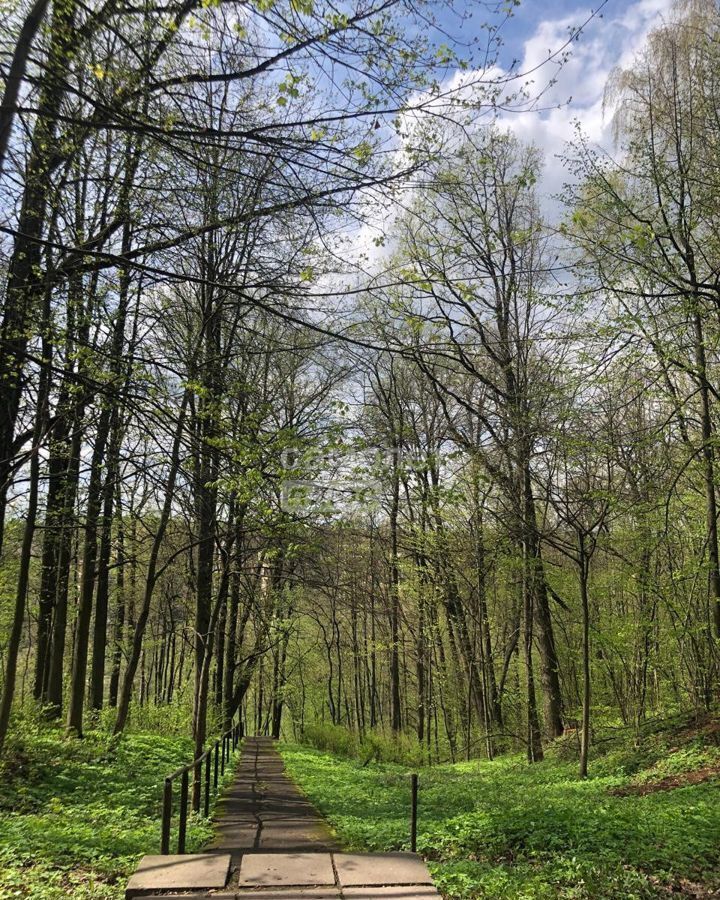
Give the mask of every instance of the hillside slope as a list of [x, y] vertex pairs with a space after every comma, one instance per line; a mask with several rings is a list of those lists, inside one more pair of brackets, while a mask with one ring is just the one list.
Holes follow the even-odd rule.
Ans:
[[[120, 742], [113, 741], [105, 731], [87, 731], [83, 741], [65, 738], [60, 727], [24, 727], [15, 737], [0, 766], [0, 900], [23, 898], [30, 900], [120, 900], [124, 895], [126, 880], [144, 853], [157, 852], [160, 836], [163, 777], [192, 758], [192, 740], [153, 732], [127, 734]], [[193, 816], [188, 827], [188, 848], [196, 851], [212, 832], [205, 820]]]
[[[519, 756], [420, 769], [418, 849], [431, 861], [434, 875], [446, 898], [642, 898], [678, 894], [690, 897], [720, 897], [720, 726], [710, 719], [700, 725], [685, 723], [646, 734], [638, 745], [609, 738], [606, 752], [592, 761], [590, 779], [579, 782], [572, 738], [555, 743], [544, 762], [531, 767]], [[331, 822], [348, 849], [390, 849], [408, 848], [409, 788], [408, 769], [396, 764], [366, 764], [295, 745], [285, 745], [283, 753], [288, 769]]]

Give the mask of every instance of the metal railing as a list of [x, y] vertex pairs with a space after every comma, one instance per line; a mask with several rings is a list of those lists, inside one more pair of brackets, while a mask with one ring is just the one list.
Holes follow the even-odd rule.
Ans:
[[415, 773], [411, 773], [411, 811], [410, 834], [410, 842], [411, 852], [416, 852], [417, 844], [418, 799], [418, 775]]
[[209, 817], [211, 790], [217, 795], [220, 779], [224, 775], [226, 766], [240, 742], [240, 723], [238, 722], [221, 736], [200, 756], [188, 765], [180, 768], [164, 779], [161, 845], [161, 855], [169, 855], [170, 849], [171, 826], [173, 813], [173, 783], [178, 777], [181, 779], [177, 847], [177, 854], [185, 854], [189, 800], [190, 773], [193, 773], [195, 782], [200, 783], [193, 812], [199, 812], [202, 807], [205, 818]]

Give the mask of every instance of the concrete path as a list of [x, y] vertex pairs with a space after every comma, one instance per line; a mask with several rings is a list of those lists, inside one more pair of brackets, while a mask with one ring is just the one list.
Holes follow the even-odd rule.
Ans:
[[414, 853], [347, 854], [340, 851], [326, 822], [294, 783], [284, 773], [284, 764], [271, 739], [249, 737], [245, 742], [236, 780], [216, 810], [216, 837], [203, 854], [184, 856], [146, 856], [128, 885], [126, 898], [142, 897], [169, 900], [339, 900], [441, 900], [423, 860]]
[[216, 809], [216, 837], [206, 851], [229, 853], [235, 866], [239, 864], [241, 856], [249, 851], [276, 852], [328, 852], [339, 848], [326, 822], [290, 778], [285, 774], [283, 761], [275, 746], [275, 742], [267, 737], [246, 738], [235, 782]]

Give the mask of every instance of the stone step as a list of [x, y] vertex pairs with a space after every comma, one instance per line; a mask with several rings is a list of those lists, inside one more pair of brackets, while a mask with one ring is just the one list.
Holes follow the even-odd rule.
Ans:
[[337, 889], [286, 889], [282, 890], [254, 889], [240, 890], [234, 893], [190, 894], [158, 894], [148, 895], [142, 900], [440, 900], [440, 894], [433, 886], [387, 886], [386, 887], [348, 888], [341, 892]]
[[387, 853], [334, 853], [333, 858], [339, 884], [344, 888], [377, 886], [375, 887], [398, 885], [432, 885], [432, 879], [425, 863], [418, 854], [402, 852], [389, 852]]
[[[269, 900], [285, 900], [290, 897], [304, 897], [308, 900], [318, 897], [343, 897], [359, 900], [363, 898], [404, 898], [437, 897], [427, 866], [418, 855], [410, 853], [270, 853], [254, 852], [242, 854], [238, 874], [232, 884], [228, 884], [231, 862], [230, 854], [205, 854], [178, 856], [145, 856], [129, 882], [126, 892], [127, 899], [158, 896], [158, 891], [164, 891], [166, 896], [194, 896], [200, 900], [203, 895], [221, 899], [246, 896], [251, 893]], [[208, 895], [210, 890], [221, 892]]]
[[440, 894], [432, 885], [397, 885], [380, 887], [357, 887], [341, 889], [335, 888], [242, 889], [232, 892], [205, 893], [161, 894], [146, 895], [142, 900], [440, 900]]
[[160, 855], [147, 855], [141, 860], [137, 870], [131, 877], [125, 892], [126, 900], [133, 900], [133, 898], [151, 896], [159, 891], [182, 892], [194, 891], [199, 892], [225, 889], [229, 878], [231, 865], [231, 854], [217, 854]]

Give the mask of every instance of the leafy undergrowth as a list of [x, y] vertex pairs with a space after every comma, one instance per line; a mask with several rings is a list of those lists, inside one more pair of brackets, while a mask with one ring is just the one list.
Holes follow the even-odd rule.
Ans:
[[[56, 729], [33, 727], [15, 737], [0, 767], [0, 899], [29, 898], [48, 900], [71, 897], [80, 900], [114, 900], [123, 896], [126, 879], [144, 853], [159, 852], [162, 778], [192, 758], [192, 742], [187, 739], [157, 734], [128, 734], [115, 746], [105, 732], [90, 732], [80, 741], [66, 738]], [[212, 832], [206, 820], [192, 819], [188, 827], [188, 850], [198, 849]]]
[[[542, 763], [531, 766], [517, 756], [421, 769], [418, 848], [429, 861], [442, 894], [450, 898], [644, 898], [678, 894], [690, 897], [720, 896], [720, 785], [711, 776], [697, 784], [685, 775], [720, 766], [720, 748], [703, 730], [648, 735], [638, 746], [613, 743], [611, 749], [592, 762], [590, 779], [581, 783], [577, 777], [577, 764], [561, 741]], [[408, 849], [409, 781], [406, 769], [394, 764], [364, 764], [294, 745], [282, 748], [287, 768], [337, 830], [339, 838], [351, 850]], [[642, 792], [626, 791], [633, 785], [645, 785]]]

